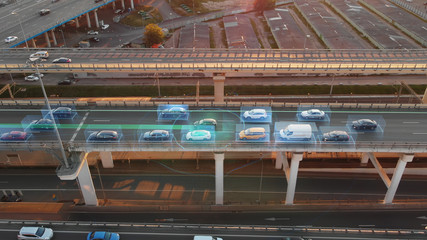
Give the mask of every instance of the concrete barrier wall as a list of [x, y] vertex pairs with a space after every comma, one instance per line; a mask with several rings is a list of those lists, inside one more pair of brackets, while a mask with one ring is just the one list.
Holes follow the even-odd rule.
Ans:
[[[128, 101], [124, 100], [110, 101], [83, 101], [66, 99], [68, 100], [55, 99], [57, 100], [50, 100], [50, 105], [72, 105], [83, 108], [90, 107], [107, 107], [111, 108], [120, 107], [155, 107], [164, 104], [185, 104], [196, 107], [204, 107], [208, 106], [215, 107], [229, 107], [252, 106], [264, 106], [290, 108], [294, 108], [300, 106], [314, 105], [319, 106], [328, 106], [332, 108], [359, 109], [427, 109], [427, 104], [411, 104], [389, 103], [382, 103], [378, 104], [374, 103], [329, 103], [315, 102], [299, 104], [301, 103], [287, 103], [270, 101], [268, 102], [227, 102], [219, 103], [212, 101], [201, 101], [197, 103], [196, 101], [149, 101], [151, 102], [143, 101]], [[0, 100], [0, 106], [19, 107], [35, 106], [40, 107], [45, 105], [45, 100], [33, 100], [29, 99], [27, 100]]]
[[379, 11], [368, 3], [363, 0], [359, 0], [359, 3], [377, 14], [387, 21], [393, 25], [397, 28], [405, 33], [425, 47], [427, 47], [427, 41], [422, 37], [412, 32], [400, 24], [396, 22], [381, 12]]
[[427, 13], [426, 11], [415, 7], [408, 3], [404, 1], [398, 0], [388, 0], [390, 1], [410, 12], [414, 14], [419, 17], [425, 21], [427, 20]]

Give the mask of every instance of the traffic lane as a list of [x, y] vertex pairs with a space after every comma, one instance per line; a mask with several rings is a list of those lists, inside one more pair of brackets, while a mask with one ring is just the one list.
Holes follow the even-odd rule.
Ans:
[[[175, 169], [171, 166], [165, 166], [164, 171], [173, 174], [155, 174], [142, 170], [140, 175], [128, 174], [99, 174], [95, 167], [91, 167], [93, 183], [99, 198], [135, 200], [165, 200], [188, 201], [200, 203], [214, 201], [215, 181], [213, 172], [187, 172], [183, 170]], [[380, 178], [376, 179], [310, 178], [300, 177], [296, 186], [296, 200], [318, 199], [327, 200], [379, 200], [383, 199], [387, 190]], [[267, 172], [261, 178], [261, 170], [259, 176], [247, 176], [243, 175], [227, 176], [233, 169], [229, 169], [226, 162], [225, 166], [224, 189], [224, 200], [231, 203], [242, 202], [248, 203], [257, 201], [266, 202], [279, 202], [285, 199], [287, 186], [285, 176], [269, 176]], [[81, 197], [77, 181], [62, 181], [54, 174], [47, 175], [41, 174], [36, 175], [32, 174], [19, 175], [3, 174], [0, 178], [0, 189], [11, 189], [20, 190], [24, 196], [24, 200], [29, 202], [70, 200]], [[426, 180], [413, 181], [402, 178], [395, 199], [427, 199]], [[54, 193], [57, 199], [51, 199]], [[154, 162], [151, 164], [163, 164]]]
[[90, 221], [113, 222], [155, 222], [164, 219], [169, 219], [173, 222], [174, 218], [178, 223], [197, 224], [224, 224], [251, 225], [284, 226], [345, 227], [363, 228], [408, 229], [415, 229], [422, 230], [427, 222], [419, 217], [426, 216], [427, 211], [413, 210], [409, 209], [403, 210], [375, 210], [375, 209], [351, 211], [340, 209], [337, 207], [321, 210], [291, 210], [281, 209], [273, 211], [261, 211], [251, 212], [251, 210], [238, 212], [213, 212], [193, 213], [189, 212], [185, 213], [178, 213], [158, 212], [154, 213], [141, 210], [133, 209], [133, 211], [92, 213], [74, 211], [69, 214], [68, 221]]

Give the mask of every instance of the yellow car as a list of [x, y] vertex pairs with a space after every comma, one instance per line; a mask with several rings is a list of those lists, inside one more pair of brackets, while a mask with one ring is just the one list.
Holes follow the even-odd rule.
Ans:
[[260, 127], [252, 127], [254, 128], [249, 128], [245, 130], [242, 130], [239, 134], [239, 138], [242, 140], [255, 140], [262, 139], [266, 137], [265, 129]]

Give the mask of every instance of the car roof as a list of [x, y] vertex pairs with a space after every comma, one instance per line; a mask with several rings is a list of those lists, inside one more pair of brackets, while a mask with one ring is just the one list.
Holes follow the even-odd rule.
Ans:
[[20, 234], [35, 234], [37, 231], [39, 227], [22, 227], [20, 230]]
[[257, 112], [266, 112], [266, 110], [264, 109], [253, 109], [250, 111]]
[[264, 128], [260, 127], [251, 127], [253, 128], [248, 128], [248, 130], [256, 132], [263, 132], [266, 130]]
[[152, 133], [166, 133], [169, 131], [163, 130], [153, 130]]

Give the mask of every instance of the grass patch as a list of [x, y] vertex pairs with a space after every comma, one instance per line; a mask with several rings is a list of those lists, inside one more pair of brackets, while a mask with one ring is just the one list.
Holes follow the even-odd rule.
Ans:
[[[138, 27], [145, 26], [152, 23], [156, 24], [162, 22], [163, 20], [162, 16], [161, 15], [157, 9], [152, 7], [153, 6], [140, 5], [142, 6], [136, 6], [134, 10], [128, 15], [124, 18], [120, 20], [120, 23], [131, 26]], [[149, 14], [152, 17], [148, 19], [145, 19], [137, 12], [142, 11], [149, 13]]]

